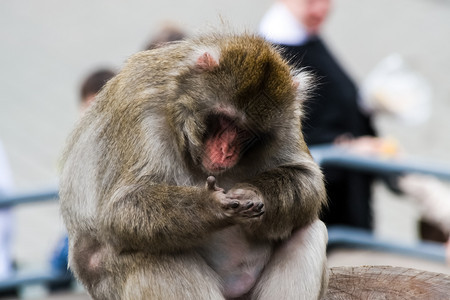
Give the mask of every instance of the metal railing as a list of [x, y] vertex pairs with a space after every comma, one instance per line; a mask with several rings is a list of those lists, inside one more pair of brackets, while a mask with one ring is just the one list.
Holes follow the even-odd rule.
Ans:
[[329, 145], [323, 145], [309, 148], [314, 159], [321, 167], [330, 166], [367, 172], [384, 174], [389, 173], [397, 174], [418, 173], [432, 175], [446, 180], [450, 180], [450, 161], [449, 163], [423, 159], [423, 158], [407, 156], [393, 157], [382, 157], [374, 155], [359, 155], [342, 147], [338, 147]]
[[[309, 148], [315, 161], [322, 167], [338, 167], [350, 170], [367, 172], [377, 174], [405, 174], [418, 173], [430, 175], [446, 180], [450, 180], [450, 163], [446, 163], [415, 157], [402, 156], [398, 157], [382, 157], [375, 155], [359, 155], [352, 152], [345, 148], [328, 145], [323, 145]], [[341, 226], [330, 226], [328, 229], [329, 236], [328, 247], [340, 247], [365, 248], [424, 258], [445, 263], [445, 246], [440, 243], [419, 241], [412, 245], [406, 245], [402, 243], [384, 240], [377, 237], [371, 231], [363, 229]]]
[[[72, 278], [69, 271], [58, 271], [51, 268], [49, 262], [49, 267], [38, 271], [34, 271], [20, 270], [14, 271], [12, 275], [7, 278], [0, 279], [0, 292], [13, 289], [20, 290], [22, 287], [36, 285], [54, 286], [66, 282]], [[0, 196], [0, 209], [26, 204], [47, 201], [55, 201], [59, 200], [58, 189], [55, 187], [37, 191], [13, 194], [5, 196]]]
[[16, 206], [18, 205], [36, 202], [49, 201], [53, 201], [58, 200], [59, 196], [57, 187], [53, 188], [50, 188], [43, 190], [36, 191], [24, 193], [13, 194], [5, 196], [0, 196], [0, 209], [6, 207]]
[[[419, 173], [433, 175], [443, 179], [450, 180], [450, 164], [420, 159], [382, 158], [375, 156], [365, 156], [354, 154], [342, 148], [328, 145], [311, 147], [311, 153], [318, 164], [322, 167], [331, 166], [367, 172], [387, 174]], [[380, 240], [369, 231], [349, 227], [331, 226], [329, 230], [329, 246], [357, 247], [375, 249], [424, 258], [436, 261], [445, 262], [445, 250], [443, 245], [429, 242], [419, 242], [414, 245], [407, 245]], [[0, 291], [32, 284], [40, 284], [44, 285], [61, 282], [67, 280], [68, 272], [59, 272], [49, 269], [38, 272], [18, 272], [9, 278], [0, 281]], [[58, 199], [58, 190], [54, 188], [41, 191], [13, 195], [6, 197], [0, 198], [0, 208], [14, 206], [29, 203]]]

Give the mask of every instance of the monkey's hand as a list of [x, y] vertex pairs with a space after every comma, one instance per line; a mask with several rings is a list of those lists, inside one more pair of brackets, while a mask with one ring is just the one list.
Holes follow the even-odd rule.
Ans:
[[217, 187], [215, 177], [211, 176], [207, 178], [207, 189], [213, 193], [212, 198], [218, 202], [223, 211], [226, 216], [233, 219], [238, 222], [244, 221], [261, 216], [265, 211], [264, 204], [260, 196], [254, 190], [246, 188], [236, 188], [232, 189], [225, 194], [223, 189]]

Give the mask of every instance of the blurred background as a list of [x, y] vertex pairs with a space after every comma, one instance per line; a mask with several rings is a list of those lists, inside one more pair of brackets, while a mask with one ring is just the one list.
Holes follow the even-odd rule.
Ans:
[[[81, 82], [90, 71], [103, 67], [119, 70], [127, 57], [145, 48], [152, 36], [167, 22], [180, 26], [188, 35], [227, 27], [235, 31], [255, 31], [264, 13], [272, 4], [272, 0], [184, 1], [171, 0], [157, 1], [131, 0], [62, 1], [50, 0], [1, 0], [0, 6], [0, 137], [11, 167], [14, 183], [14, 191], [21, 192], [56, 186], [58, 175], [58, 160], [66, 138], [79, 116], [79, 90]], [[427, 80], [432, 92], [430, 117], [419, 123], [403, 122], [388, 115], [380, 115], [374, 120], [380, 136], [394, 139], [401, 149], [412, 155], [450, 162], [450, 86], [449, 81], [450, 59], [450, 0], [334, 0], [331, 14], [325, 25], [323, 35], [329, 46], [357, 83], [362, 84], [373, 69], [384, 59], [392, 54], [399, 54], [410, 66]], [[56, 242], [64, 231], [56, 201], [14, 207], [14, 219], [13, 256], [19, 265], [33, 267], [46, 262]], [[383, 237], [411, 242], [417, 239], [416, 225], [418, 214], [415, 204], [399, 199], [380, 185], [375, 187], [375, 232]]]

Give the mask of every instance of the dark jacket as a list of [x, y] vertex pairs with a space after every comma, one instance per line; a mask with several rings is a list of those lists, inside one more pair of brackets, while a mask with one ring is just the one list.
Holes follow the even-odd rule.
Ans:
[[[374, 136], [375, 132], [371, 124], [370, 117], [362, 113], [358, 106], [358, 94], [356, 86], [334, 58], [320, 38], [317, 37], [309, 40], [306, 44], [299, 46], [291, 46], [281, 45], [282, 55], [294, 66], [312, 72], [315, 78], [315, 85], [310, 97], [305, 104], [305, 117], [303, 121], [303, 129], [306, 141], [309, 146], [326, 143], [332, 143], [337, 137], [345, 134], [354, 137], [369, 135]], [[350, 172], [342, 169], [324, 168], [329, 202], [329, 207], [323, 214], [322, 218], [327, 225], [336, 224], [348, 225], [365, 228], [372, 228], [372, 222], [370, 204], [372, 176], [368, 174]]]

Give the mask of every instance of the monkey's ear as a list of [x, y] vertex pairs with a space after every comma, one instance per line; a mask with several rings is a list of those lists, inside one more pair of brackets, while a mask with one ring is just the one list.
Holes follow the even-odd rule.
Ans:
[[211, 71], [219, 65], [218, 61], [208, 52], [204, 52], [203, 54], [199, 56], [196, 62], [196, 66], [201, 70], [207, 71]]
[[307, 97], [312, 88], [312, 85], [314, 81], [314, 79], [311, 73], [303, 71], [301, 71], [293, 75], [293, 84], [292, 82], [294, 89], [298, 91], [297, 92], [300, 97], [300, 99], [305, 100]]

